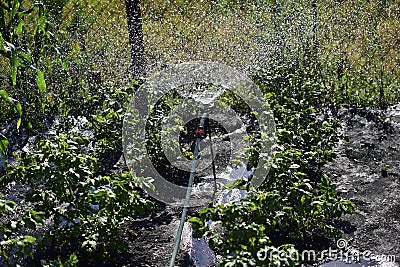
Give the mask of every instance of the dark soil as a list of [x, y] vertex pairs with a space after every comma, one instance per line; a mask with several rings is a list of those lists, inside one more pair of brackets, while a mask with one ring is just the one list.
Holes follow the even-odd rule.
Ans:
[[355, 215], [345, 217], [339, 224], [344, 233], [343, 238], [347, 240], [349, 246], [355, 247], [361, 252], [370, 251], [375, 255], [392, 255], [396, 256], [396, 262], [400, 262], [400, 135], [400, 104], [384, 111], [366, 108], [362, 109], [342, 106], [337, 114], [343, 122], [343, 134], [349, 137], [348, 141], [342, 139], [337, 148], [338, 156], [334, 162], [328, 165], [325, 169], [326, 174], [330, 176], [336, 184], [339, 194], [343, 197], [352, 201], [356, 206]]

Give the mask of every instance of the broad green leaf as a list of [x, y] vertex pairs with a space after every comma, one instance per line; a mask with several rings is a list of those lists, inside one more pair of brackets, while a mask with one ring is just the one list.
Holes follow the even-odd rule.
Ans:
[[5, 23], [4, 12], [1, 7], [0, 10], [0, 43], [1, 41], [0, 45], [0, 49], [4, 49], [2, 48], [2, 44], [4, 40], [2, 35], [1, 32], [4, 32], [6, 28]]
[[68, 67], [65, 61], [61, 59], [58, 60], [58, 61], [63, 69], [66, 71], [68, 71]]
[[11, 101], [6, 91], [4, 90], [0, 90], [0, 97], [7, 102], [11, 102]]
[[17, 129], [19, 129], [22, 121], [21, 115], [22, 117], [22, 107], [20, 103], [18, 102], [17, 102], [14, 107], [14, 109], [17, 113], [19, 117], [19, 118], [17, 122]]
[[200, 219], [196, 217], [193, 217], [189, 219], [188, 222], [192, 223], [192, 225], [198, 226], [194, 228], [198, 228], [203, 225], [203, 223]]
[[13, 1], [13, 5], [11, 15], [12, 13], [12, 17], [15, 16], [18, 11], [20, 7], [20, 1]]
[[17, 75], [18, 69], [20, 62], [20, 60], [17, 54], [18, 53], [12, 53], [12, 85], [16, 86]]
[[38, 23], [34, 33], [34, 35], [45, 33], [46, 33], [46, 26], [45, 28], [47, 20], [45, 16], [41, 16], [38, 20]]
[[31, 243], [35, 242], [36, 238], [32, 236], [24, 236], [24, 238], [25, 242], [30, 243]]
[[32, 58], [30, 54], [28, 53], [20, 52], [20, 56], [21, 56], [26, 60], [29, 62], [32, 62]]
[[41, 93], [42, 93], [46, 92], [46, 85], [43, 72], [39, 70], [37, 70], [36, 77], [36, 82], [39, 89]]
[[20, 117], [17, 122], [17, 129], [19, 129], [22, 121]]
[[14, 30], [15, 35], [17, 35], [23, 32], [23, 27], [24, 23], [23, 25], [23, 20], [20, 20], [17, 26]]
[[19, 116], [22, 116], [22, 107], [20, 103], [16, 103], [15, 108], [15, 110]]
[[5, 41], [0, 31], [0, 51], [5, 51], [4, 45]]
[[0, 199], [0, 213], [14, 212], [14, 210], [17, 205], [15, 202], [7, 200]]
[[44, 217], [43, 217], [45, 213], [43, 212], [38, 212], [34, 210], [29, 210], [28, 213], [31, 218], [38, 223], [42, 223], [44, 219]]
[[9, 143], [7, 139], [4, 135], [0, 134], [0, 152], [5, 155], [6, 155], [7, 150], [8, 146]]
[[[54, 263], [54, 266], [64, 267], [76, 267], [78, 262], [79, 262], [78, 258], [74, 252], [73, 254], [71, 254], [68, 260], [67, 260], [63, 263], [60, 257], [57, 260], [57, 264]], [[53, 266], [53, 265], [41, 265], [44, 267], [48, 266], [49, 267]]]

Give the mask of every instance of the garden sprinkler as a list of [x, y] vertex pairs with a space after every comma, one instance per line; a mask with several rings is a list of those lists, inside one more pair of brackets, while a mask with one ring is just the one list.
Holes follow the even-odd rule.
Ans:
[[190, 175], [183, 209], [181, 220], [179, 225], [174, 249], [170, 263], [169, 267], [174, 267], [176, 257], [180, 246], [180, 242], [184, 224], [186, 217], [187, 212], [189, 205], [190, 199], [193, 183], [194, 177], [196, 170], [196, 165], [198, 157], [199, 148], [201, 139], [205, 137], [206, 134], [204, 129], [205, 121], [208, 117], [208, 113], [204, 113], [201, 119], [200, 124], [196, 130], [196, 140]]
[[[208, 119], [208, 127], [210, 126], [209, 119], [209, 115], [206, 111], [202, 116], [200, 123], [196, 130], [195, 129], [196, 138], [190, 175], [182, 214], [180, 223], [178, 229], [176, 240], [173, 253], [171, 259], [169, 267], [174, 267], [175, 261], [180, 245], [181, 238], [184, 225], [189, 205], [192, 188], [195, 174], [196, 170], [196, 163], [197, 163], [200, 145], [201, 140], [206, 137], [206, 122]], [[223, 90], [219, 90], [213, 94], [208, 94], [204, 92], [196, 97], [194, 96], [193, 98], [198, 101], [202, 102], [204, 110], [209, 110], [213, 107], [215, 99], [222, 94]], [[216, 175], [214, 159], [214, 154], [212, 144], [211, 135], [211, 131], [207, 131], [210, 139], [210, 144], [212, 164], [212, 168], [214, 179], [214, 189], [213, 198], [215, 197], [216, 189]]]

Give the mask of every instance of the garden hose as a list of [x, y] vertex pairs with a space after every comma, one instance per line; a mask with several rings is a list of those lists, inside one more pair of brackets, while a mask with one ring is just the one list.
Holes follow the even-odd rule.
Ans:
[[181, 238], [184, 225], [189, 205], [193, 182], [196, 169], [196, 164], [198, 157], [199, 146], [201, 139], [205, 137], [205, 133], [204, 126], [206, 118], [208, 118], [208, 113], [204, 113], [200, 121], [200, 125], [196, 130], [196, 140], [190, 175], [186, 195], [183, 210], [180, 223], [178, 229], [176, 240], [173, 253], [171, 259], [169, 267], [174, 267], [175, 261], [180, 245]]

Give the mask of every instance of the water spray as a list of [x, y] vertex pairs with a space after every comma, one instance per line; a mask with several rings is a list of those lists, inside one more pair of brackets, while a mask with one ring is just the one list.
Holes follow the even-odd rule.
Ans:
[[[179, 224], [174, 248], [169, 266], [174, 267], [179, 248], [189, 206], [206, 206], [212, 196], [214, 202], [217, 191], [216, 170], [213, 145], [218, 140], [224, 140], [227, 136], [235, 145], [230, 148], [230, 160], [240, 157], [248, 144], [244, 140], [246, 133], [243, 128], [243, 121], [238, 111], [217, 98], [226, 93], [233, 93], [251, 112], [255, 119], [261, 138], [260, 154], [265, 155], [259, 158], [249, 185], [253, 188], [257, 188], [267, 176], [269, 169], [265, 167], [272, 156], [273, 149], [275, 142], [275, 125], [273, 115], [262, 93], [254, 82], [248, 78], [245, 73], [223, 64], [199, 61], [200, 62], [190, 62], [174, 65], [152, 75], [139, 87], [129, 105], [124, 119], [123, 136], [123, 146], [128, 168], [138, 177], [152, 178], [154, 187], [144, 187], [149, 195], [167, 204], [183, 206], [182, 216]], [[184, 100], [171, 114], [171, 120], [167, 121], [166, 127], [176, 124], [176, 118], [180, 118], [184, 121], [189, 121], [203, 114], [196, 130], [196, 139], [193, 151], [193, 159], [188, 161], [180, 151], [179, 144], [175, 138], [179, 133], [177, 130], [170, 135], [166, 135], [165, 139], [161, 139], [168, 148], [165, 154], [170, 163], [181, 170], [190, 171], [190, 175], [187, 187], [178, 185], [169, 181], [159, 173], [147, 148], [147, 142], [148, 138], [146, 126], [151, 115], [151, 111], [164, 96], [168, 96], [174, 90], [180, 95], [180, 99]], [[205, 170], [209, 167], [206, 160], [199, 161], [199, 148], [201, 140], [206, 138], [206, 128], [210, 141], [211, 165], [214, 178], [214, 191], [211, 197], [210, 186], [200, 184], [198, 189], [193, 187], [195, 173]], [[222, 136], [211, 136], [210, 125], [211, 118], [216, 121], [227, 130], [227, 134]], [[248, 159], [242, 157], [240, 161], [243, 166], [247, 165]], [[187, 90], [190, 85], [197, 85], [191, 90]], [[202, 110], [201, 114], [197, 110]]]

